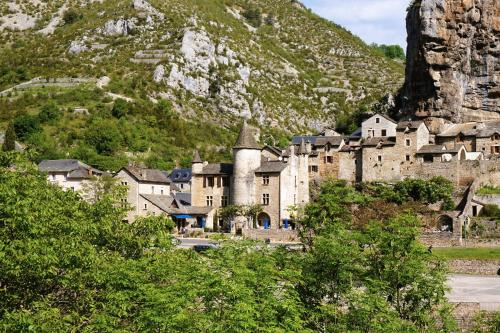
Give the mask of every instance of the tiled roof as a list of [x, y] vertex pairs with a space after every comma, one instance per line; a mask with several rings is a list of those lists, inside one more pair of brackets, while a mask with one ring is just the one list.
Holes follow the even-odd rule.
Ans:
[[282, 156], [283, 155], [283, 151], [280, 148], [271, 146], [266, 146], [262, 149], [264, 150], [266, 149], [270, 151], [278, 156]]
[[132, 167], [124, 167], [123, 169], [132, 175], [137, 181], [142, 182], [168, 184], [172, 183], [168, 177], [167, 173], [161, 170], [153, 169], [147, 169]]
[[468, 122], [470, 123], [453, 124], [448, 127], [442, 132], [436, 135], [439, 137], [455, 137], [461, 133], [465, 132], [469, 132], [474, 129], [477, 125], [477, 123], [475, 122]]
[[194, 154], [194, 156], [192, 162], [193, 163], [202, 163], [202, 160], [198, 151], [197, 149]]
[[261, 166], [254, 172], [258, 173], [281, 173], [287, 166], [287, 164], [281, 161], [270, 161], [268, 162], [262, 162]]
[[233, 166], [232, 164], [224, 163], [217, 163], [215, 164], [209, 164], [203, 167], [202, 172], [199, 174], [208, 175], [232, 175], [233, 173]]

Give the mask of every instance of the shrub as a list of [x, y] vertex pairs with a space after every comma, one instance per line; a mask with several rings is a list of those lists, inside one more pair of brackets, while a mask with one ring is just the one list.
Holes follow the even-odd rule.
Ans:
[[73, 23], [83, 18], [83, 16], [84, 15], [80, 14], [73, 9], [68, 9], [63, 15], [63, 21], [68, 25]]
[[5, 133], [4, 141], [2, 147], [2, 151], [13, 151], [15, 150], [15, 146], [16, 134], [12, 123], [9, 123], [9, 124]]
[[112, 110], [112, 114], [114, 117], [119, 119], [123, 117], [130, 112], [130, 104], [124, 100], [122, 99], [117, 99], [114, 104]]
[[257, 28], [261, 26], [262, 24], [262, 14], [260, 9], [255, 7], [251, 7], [251, 8], [246, 9], [242, 14], [249, 22], [251, 25]]

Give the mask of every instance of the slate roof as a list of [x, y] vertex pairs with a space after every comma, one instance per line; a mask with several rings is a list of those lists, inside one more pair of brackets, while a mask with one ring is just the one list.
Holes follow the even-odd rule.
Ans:
[[425, 123], [422, 121], [402, 121], [398, 123], [396, 129], [397, 131], [406, 130], [406, 128], [409, 128], [411, 130], [417, 130], [421, 125]]
[[178, 192], [174, 194], [175, 199], [183, 205], [186, 206], [191, 206], [192, 201], [191, 197], [192, 199], [191, 193], [179, 192]]
[[191, 181], [192, 174], [192, 170], [188, 168], [183, 168], [185, 169], [174, 169], [169, 176], [169, 179], [174, 183], [182, 183]]
[[207, 165], [203, 167], [202, 172], [199, 174], [206, 175], [232, 175], [233, 173], [233, 164], [225, 163], [216, 163], [214, 164], [207, 164]]
[[391, 118], [386, 115], [380, 113], [376, 113], [374, 114], [370, 117], [367, 119], [365, 120], [368, 120], [376, 116], [378, 116], [382, 117], [391, 122], [395, 124], [397, 124], [397, 122]]
[[283, 155], [283, 151], [280, 148], [272, 146], [267, 146], [267, 144], [264, 148], [263, 146], [263, 150], [268, 149], [266, 150], [270, 150], [270, 151], [278, 156], [282, 156]]
[[257, 129], [254, 128], [250, 126], [245, 122], [244, 122], [242, 127], [241, 128], [238, 139], [234, 147], [234, 148], [239, 149], [261, 149], [255, 138], [256, 132], [257, 134]]
[[260, 167], [254, 172], [256, 173], [281, 173], [287, 166], [287, 164], [281, 161], [269, 161], [267, 162], [262, 162]]
[[439, 137], [455, 137], [464, 132], [469, 132], [474, 129], [477, 125], [477, 123], [475, 122], [471, 122], [467, 123], [455, 124], [449, 126], [449, 127], [442, 132], [436, 135]]
[[66, 159], [62, 160], [44, 160], [40, 162], [38, 166], [40, 171], [49, 173], [51, 172], [64, 173], [68, 173], [68, 178], [73, 179], [85, 179], [90, 178], [94, 175], [101, 175], [105, 173], [103, 172], [75, 159]]
[[192, 162], [193, 163], [201, 163], [203, 162], [197, 149], [194, 154], [194, 156]]
[[130, 174], [139, 182], [153, 183], [168, 184], [172, 183], [168, 177], [168, 173], [164, 171], [155, 169], [146, 169], [128, 166], [121, 169], [126, 171]]
[[362, 146], [371, 147], [376, 147], [378, 146], [383, 147], [388, 146], [392, 146], [396, 145], [395, 138], [389, 137], [372, 137], [374, 138], [369, 138], [364, 141], [362, 145]]
[[172, 215], [185, 215], [183, 214], [192, 215], [206, 215], [215, 208], [212, 207], [204, 207], [186, 206], [181, 204], [175, 197], [163, 195], [141, 194], [141, 196], [159, 208], [166, 213]]
[[330, 137], [320, 136], [295, 136], [297, 137], [293, 137], [292, 142], [293, 145], [300, 145], [303, 139], [307, 144], [308, 140], [313, 146], [324, 146], [328, 143], [332, 146], [340, 146], [345, 138], [342, 136], [334, 136]]
[[357, 129], [348, 137], [351, 139], [357, 139], [361, 138], [362, 134], [362, 129], [361, 127]]
[[460, 144], [461, 145], [457, 145], [450, 149], [445, 149], [447, 148], [443, 145], [425, 145], [420, 148], [417, 152], [417, 154], [456, 154], [465, 146]]

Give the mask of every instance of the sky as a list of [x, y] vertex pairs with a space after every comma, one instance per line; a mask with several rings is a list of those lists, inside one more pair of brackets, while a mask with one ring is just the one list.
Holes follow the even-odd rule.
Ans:
[[336, 23], [342, 26], [361, 38], [367, 43], [388, 44], [400, 44], [406, 51], [406, 30], [405, 23], [406, 9], [410, 1], [408, 0], [302, 0], [303, 4], [307, 7], [312, 9], [315, 13]]

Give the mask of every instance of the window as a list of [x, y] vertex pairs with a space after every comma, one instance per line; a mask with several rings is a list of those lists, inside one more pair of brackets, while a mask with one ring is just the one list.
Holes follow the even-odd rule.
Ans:
[[204, 177], [204, 182], [203, 186], [204, 188], [209, 187], [214, 187], [214, 177]]
[[368, 130], [368, 136], [370, 137], [374, 137], [375, 136], [374, 133], [375, 133], [373, 129], [369, 129], [371, 130]]
[[378, 155], [378, 159], [377, 157], [378, 162], [382, 162], [382, 155]]
[[145, 203], [144, 206], [144, 208], [142, 209], [147, 210], [147, 206], [148, 208], [147, 203]]
[[268, 194], [263, 194], [262, 199], [262, 204], [266, 206], [269, 205], [270, 201], [270, 195]]
[[406, 161], [410, 161], [411, 159], [410, 155], [406, 155]]
[[376, 123], [379, 124], [380, 122], [380, 118], [377, 117], [376, 119]]
[[405, 139], [405, 144], [407, 147], [411, 146], [411, 140], [409, 139]]
[[180, 185], [181, 190], [182, 189], [184, 189], [184, 185], [182, 182]]
[[387, 135], [387, 130], [383, 129], [382, 131], [381, 129], [381, 135], [382, 137], [386, 137]]
[[317, 173], [319, 169], [318, 170], [318, 166], [309, 166], [309, 172]]
[[151, 193], [154, 194], [155, 193], [154, 190], [155, 189], [154, 186], [151, 186]]
[[56, 175], [54, 174], [52, 174], [51, 177], [54, 182], [56, 179]]
[[229, 204], [229, 200], [228, 196], [222, 196], [221, 199], [221, 206], [224, 207], [228, 206]]
[[333, 156], [325, 156], [325, 163], [327, 163], [332, 164], [333, 162]]
[[206, 203], [208, 207], [212, 207], [213, 205], [213, 196], [207, 196], [206, 199]]
[[215, 183], [214, 181], [214, 177], [208, 177], [207, 181], [208, 183], [208, 187], [214, 187]]
[[123, 186], [128, 186], [128, 182], [124, 181], [122, 181], [121, 184]]
[[492, 154], [500, 154], [500, 146], [493, 146], [492, 148], [491, 146]]
[[71, 190], [74, 192], [75, 191], [75, 187], [71, 187]]
[[433, 156], [431, 155], [424, 155], [423, 160], [426, 163], [432, 163], [434, 160]]
[[262, 176], [263, 178], [263, 185], [267, 186], [268, 184], [269, 186], [270, 180], [270, 176], [268, 175], [264, 175]]
[[164, 193], [164, 190], [162, 188], [161, 190], [161, 195], [165, 194]]
[[222, 186], [225, 187], [229, 187], [229, 177], [222, 177]]

